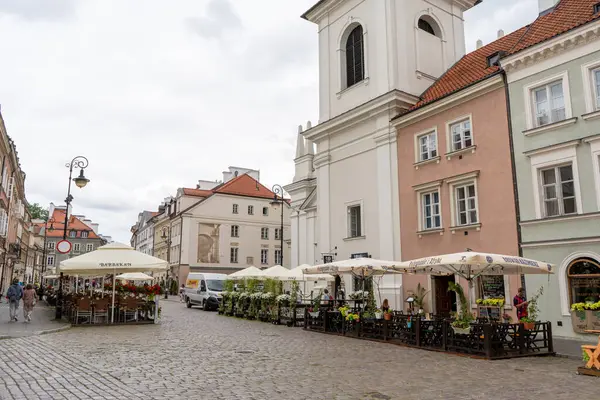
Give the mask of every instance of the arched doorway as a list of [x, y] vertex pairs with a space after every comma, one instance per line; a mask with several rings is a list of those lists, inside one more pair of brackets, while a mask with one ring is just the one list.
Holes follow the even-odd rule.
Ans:
[[580, 258], [571, 262], [567, 269], [567, 278], [570, 304], [600, 301], [600, 261], [589, 258]]

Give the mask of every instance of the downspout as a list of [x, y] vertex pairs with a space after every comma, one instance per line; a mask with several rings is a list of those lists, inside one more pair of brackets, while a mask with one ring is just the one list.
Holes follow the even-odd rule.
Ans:
[[[299, 244], [300, 240], [299, 233], [300, 232], [299, 227], [300, 220], [299, 219], [300, 209], [296, 210], [297, 216], [297, 241], [296, 245], [297, 251], [297, 266], [300, 265], [300, 258]], [[307, 227], [308, 229], [308, 224]]]
[[520, 223], [520, 216], [519, 193], [518, 191], [514, 149], [513, 134], [509, 89], [506, 74], [503, 70], [502, 75], [505, 88], [505, 93], [508, 125], [509, 137], [509, 143], [511, 159], [511, 167], [512, 171], [514, 199], [516, 218], [516, 222], [518, 246], [518, 252], [519, 258], [523, 256], [522, 246], [521, 248], [522, 240], [522, 235]]

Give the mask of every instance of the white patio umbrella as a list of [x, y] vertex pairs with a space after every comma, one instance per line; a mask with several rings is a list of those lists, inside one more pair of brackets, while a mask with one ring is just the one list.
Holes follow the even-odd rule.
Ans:
[[282, 277], [282, 280], [289, 281], [334, 281], [335, 277], [331, 275], [327, 274], [313, 274], [309, 275], [305, 274], [304, 269], [312, 267], [307, 264], [303, 264], [286, 272], [285, 276]]
[[280, 265], [276, 265], [260, 272], [262, 272], [262, 278], [269, 278], [274, 279], [281, 280], [288, 274], [290, 270]]
[[450, 275], [455, 274], [465, 279], [470, 282], [475, 278], [482, 275], [554, 274], [554, 265], [546, 262], [538, 261], [515, 256], [502, 255], [487, 253], [468, 251], [464, 252], [428, 257], [402, 262], [398, 266], [392, 267], [397, 271], [405, 273], [417, 273], [437, 275]]
[[117, 273], [123, 273], [152, 271], [160, 272], [168, 269], [168, 262], [164, 260], [139, 252], [125, 244], [114, 242], [101, 247], [96, 250], [61, 262], [57, 268], [56, 272], [71, 275], [82, 275], [95, 276], [109, 274], [113, 274], [113, 286], [112, 301], [111, 322], [114, 322], [115, 281]]
[[259, 278], [263, 276], [263, 271], [253, 266], [244, 269], [236, 272], [229, 275], [230, 278], [235, 279], [255, 278]]
[[152, 280], [155, 278], [153, 277], [141, 272], [136, 272], [134, 273], [126, 273], [116, 276], [116, 279], [118, 279], [130, 281], [139, 281]]
[[305, 274], [323, 274], [323, 273], [336, 275], [343, 273], [350, 273], [362, 277], [368, 277], [376, 275], [382, 275], [388, 273], [404, 273], [400, 270], [394, 270], [394, 268], [400, 264], [400, 262], [379, 260], [370, 258], [356, 258], [352, 259], [344, 260], [303, 268]]

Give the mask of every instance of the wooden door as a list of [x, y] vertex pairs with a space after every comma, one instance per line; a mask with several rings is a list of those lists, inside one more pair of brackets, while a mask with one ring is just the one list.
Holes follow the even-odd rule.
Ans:
[[456, 311], [455, 298], [455, 292], [448, 292], [449, 282], [454, 282], [454, 276], [434, 276], [434, 292], [436, 308], [436, 314], [443, 316], [449, 316], [451, 312]]

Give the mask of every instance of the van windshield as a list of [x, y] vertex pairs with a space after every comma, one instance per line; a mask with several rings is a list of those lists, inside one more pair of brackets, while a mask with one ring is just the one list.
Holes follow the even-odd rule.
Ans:
[[223, 291], [223, 285], [224, 281], [222, 280], [207, 280], [207, 282], [208, 290], [213, 291], [219, 292]]

